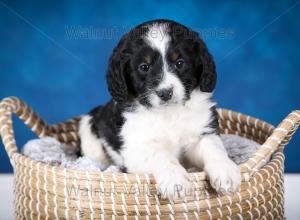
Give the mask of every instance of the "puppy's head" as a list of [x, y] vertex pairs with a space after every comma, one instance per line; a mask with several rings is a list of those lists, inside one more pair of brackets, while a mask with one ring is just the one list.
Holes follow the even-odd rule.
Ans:
[[216, 80], [216, 75], [214, 62], [204, 43], [199, 37], [197, 33], [175, 22], [166, 20], [156, 20], [144, 23], [138, 26], [125, 35], [114, 50], [110, 60], [109, 68], [107, 74], [108, 87], [114, 101], [121, 104], [137, 101], [144, 105], [154, 107], [171, 104], [184, 104], [190, 97], [191, 91], [198, 90], [208, 93], [212, 92], [215, 86]]

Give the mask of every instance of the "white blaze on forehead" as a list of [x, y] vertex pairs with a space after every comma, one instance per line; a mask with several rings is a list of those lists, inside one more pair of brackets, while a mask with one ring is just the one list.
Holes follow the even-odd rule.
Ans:
[[159, 24], [157, 23], [150, 26], [145, 38], [150, 47], [157, 49], [161, 54], [164, 59], [164, 55], [165, 56], [167, 50], [170, 39], [170, 37], [168, 33], [168, 25], [166, 24]]
[[[185, 90], [183, 85], [181, 81], [174, 73], [170, 72], [166, 59], [166, 55], [169, 45], [171, 38], [168, 32], [169, 28], [168, 24], [161, 24], [157, 23], [150, 26], [145, 38], [146, 43], [152, 48], [158, 50], [161, 55], [163, 64], [162, 69], [162, 79], [160, 83], [157, 88], [158, 90], [163, 89], [168, 89], [173, 88], [173, 92], [172, 101], [178, 103], [184, 99], [185, 95]], [[156, 103], [157, 106], [160, 101], [158, 97], [154, 94], [151, 101], [152, 105]]]

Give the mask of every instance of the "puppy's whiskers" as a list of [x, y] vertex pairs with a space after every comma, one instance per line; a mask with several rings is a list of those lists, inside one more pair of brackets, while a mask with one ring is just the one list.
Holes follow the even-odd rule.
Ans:
[[146, 92], [142, 94], [137, 97], [138, 100], [143, 100], [149, 97], [152, 93], [152, 91], [148, 89], [147, 90]]

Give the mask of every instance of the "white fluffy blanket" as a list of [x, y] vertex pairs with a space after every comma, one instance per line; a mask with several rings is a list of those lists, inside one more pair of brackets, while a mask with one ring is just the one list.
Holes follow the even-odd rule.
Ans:
[[[38, 161], [67, 168], [89, 171], [91, 171], [120, 172], [119, 167], [112, 165], [106, 168], [103, 164], [95, 162], [86, 157], [78, 157], [72, 148], [68, 145], [62, 144], [55, 139], [50, 137], [44, 138], [31, 140], [25, 144], [22, 150], [23, 154], [37, 161]], [[244, 162], [249, 159], [259, 146], [259, 144], [251, 140], [234, 135], [221, 135], [222, 140], [230, 158], [237, 164], [240, 164]], [[194, 169], [190, 170], [194, 172]]]

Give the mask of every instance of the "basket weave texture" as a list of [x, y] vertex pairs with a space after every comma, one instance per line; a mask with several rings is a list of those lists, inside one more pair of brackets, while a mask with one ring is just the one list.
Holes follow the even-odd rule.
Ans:
[[204, 172], [190, 173], [194, 189], [192, 193], [183, 198], [172, 201], [160, 198], [157, 192], [155, 180], [151, 174], [139, 174], [91, 172], [68, 169], [37, 162], [23, 155], [18, 152], [12, 124], [12, 114], [14, 113], [36, 134], [40, 137], [51, 136], [63, 143], [67, 143], [77, 148], [80, 143], [77, 131], [80, 117], [55, 125], [49, 125], [44, 121], [28, 106], [22, 101], [15, 97], [10, 97], [3, 100], [0, 104], [0, 133], [6, 150], [14, 170], [14, 203], [16, 219], [258, 219], [284, 219], [284, 189], [283, 185], [284, 171], [284, 159], [283, 150], [299, 126], [300, 120], [300, 111], [295, 111], [288, 115], [276, 128], [265, 122], [230, 110], [218, 109], [220, 120], [220, 129], [221, 133], [240, 135], [256, 141], [261, 145], [255, 154], [246, 162], [240, 165], [243, 180], [241, 190], [231, 195], [219, 195], [210, 186]]

